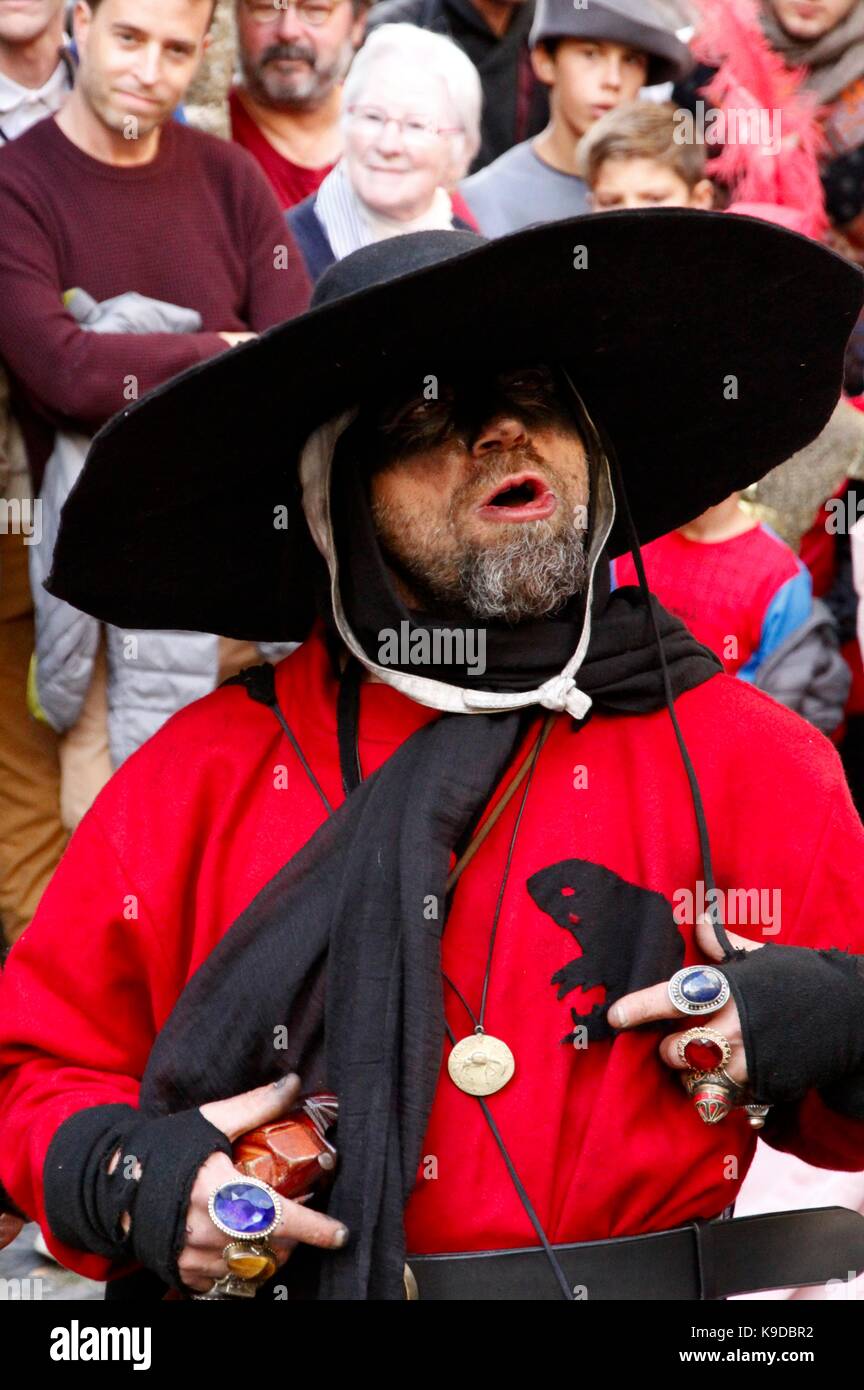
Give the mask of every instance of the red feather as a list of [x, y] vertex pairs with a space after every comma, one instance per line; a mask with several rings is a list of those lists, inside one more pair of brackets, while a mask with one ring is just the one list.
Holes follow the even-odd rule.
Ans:
[[[794, 209], [803, 215], [802, 225], [810, 236], [822, 237], [829, 228], [819, 170], [819, 158], [827, 146], [818, 122], [821, 112], [816, 95], [804, 87], [807, 69], [789, 69], [768, 43], [759, 24], [759, 10], [756, 0], [693, 0], [701, 18], [691, 45], [696, 59], [719, 69], [702, 93], [713, 108], [724, 113], [717, 135], [725, 133], [723, 152], [709, 164], [711, 176], [729, 185], [736, 201], [767, 204]], [[767, 147], [754, 139], [753, 128], [768, 136]], [[750, 125], [742, 125], [737, 113], [746, 112]]]

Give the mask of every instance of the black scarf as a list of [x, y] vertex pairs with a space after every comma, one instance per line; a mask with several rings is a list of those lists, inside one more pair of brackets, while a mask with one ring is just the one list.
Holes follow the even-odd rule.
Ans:
[[[336, 1143], [341, 1159], [327, 1209], [347, 1225], [352, 1237], [344, 1250], [321, 1257], [318, 1298], [327, 1299], [402, 1299], [404, 1257], [403, 1209], [412, 1191], [439, 1074], [444, 1026], [440, 948], [450, 851], [480, 817], [525, 733], [526, 713], [443, 715], [410, 736], [378, 771], [362, 783], [260, 892], [189, 982], [157, 1039], [143, 1079], [140, 1104], [147, 1113], [162, 1114], [242, 1092], [296, 1069], [307, 1091], [325, 1084], [341, 1098]], [[657, 648], [639, 590], [623, 589], [609, 597], [606, 556], [599, 561], [592, 639], [577, 681], [599, 710], [638, 713], [662, 708], [664, 696]], [[557, 674], [575, 648], [581, 623], [572, 612], [547, 626], [497, 632], [493, 662], [481, 685], [520, 670], [524, 689]], [[346, 546], [342, 599], [362, 630], [376, 632], [403, 614], [378, 559], [362, 546]], [[658, 605], [662, 638], [675, 696], [701, 683], [720, 670], [718, 661]], [[291, 1046], [274, 1049], [274, 1029], [287, 1024]], [[430, 894], [443, 906], [437, 921], [423, 911]], [[368, 585], [371, 570], [384, 576], [383, 588]]]

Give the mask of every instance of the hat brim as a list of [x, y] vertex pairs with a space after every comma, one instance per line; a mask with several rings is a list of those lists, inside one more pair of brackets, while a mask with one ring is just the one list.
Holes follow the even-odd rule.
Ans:
[[553, 40], [573, 39], [582, 42], [593, 40], [619, 44], [643, 52], [648, 59], [646, 85], [683, 81], [696, 68], [696, 61], [687, 45], [664, 25], [638, 17], [638, 6], [626, 6], [621, 13], [613, 4], [593, 4], [570, 7], [538, 7], [529, 36], [530, 47]]
[[[300, 504], [297, 464], [302, 444], [319, 423], [360, 402], [392, 374], [416, 371], [418, 382], [443, 367], [561, 361], [615, 447], [640, 541], [648, 542], [758, 479], [818, 436], [840, 394], [844, 349], [862, 303], [862, 272], [803, 236], [759, 220], [691, 210], [658, 209], [594, 214], [525, 230], [314, 309], [174, 379], [111, 420], [97, 435], [80, 478], [65, 505], [48, 590], [101, 620], [127, 628], [196, 630], [255, 640], [301, 640], [313, 621], [313, 573], [322, 562], [311, 541]], [[619, 512], [609, 551], [620, 554], [630, 543]]]

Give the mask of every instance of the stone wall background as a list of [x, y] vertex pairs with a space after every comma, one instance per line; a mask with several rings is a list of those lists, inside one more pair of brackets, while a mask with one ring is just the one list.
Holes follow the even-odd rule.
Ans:
[[[186, 106], [187, 117], [191, 125], [226, 138], [230, 135], [227, 102], [227, 95], [233, 79], [236, 61], [236, 40], [234, 20], [234, 0], [218, 0], [211, 31], [212, 42], [198, 77], [191, 87]], [[693, 22], [695, 11], [689, 0], [653, 0], [668, 24], [677, 27]]]
[[218, 0], [211, 31], [212, 42], [199, 74], [190, 90], [186, 104], [186, 113], [190, 124], [226, 139], [229, 135], [227, 95], [232, 83], [235, 66], [236, 42], [234, 19], [234, 0]]

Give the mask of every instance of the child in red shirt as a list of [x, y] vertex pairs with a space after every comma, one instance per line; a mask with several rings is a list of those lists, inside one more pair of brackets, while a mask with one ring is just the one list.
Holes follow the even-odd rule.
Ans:
[[[764, 524], [756, 521], [739, 505], [739, 493], [734, 494], [687, 525], [641, 548], [649, 585], [664, 606], [684, 621], [699, 641], [715, 652], [727, 672], [752, 682], [764, 660], [810, 616], [812, 609], [812, 584], [808, 570], [785, 542]], [[624, 555], [613, 562], [613, 586], [639, 583], [631, 555]]]

